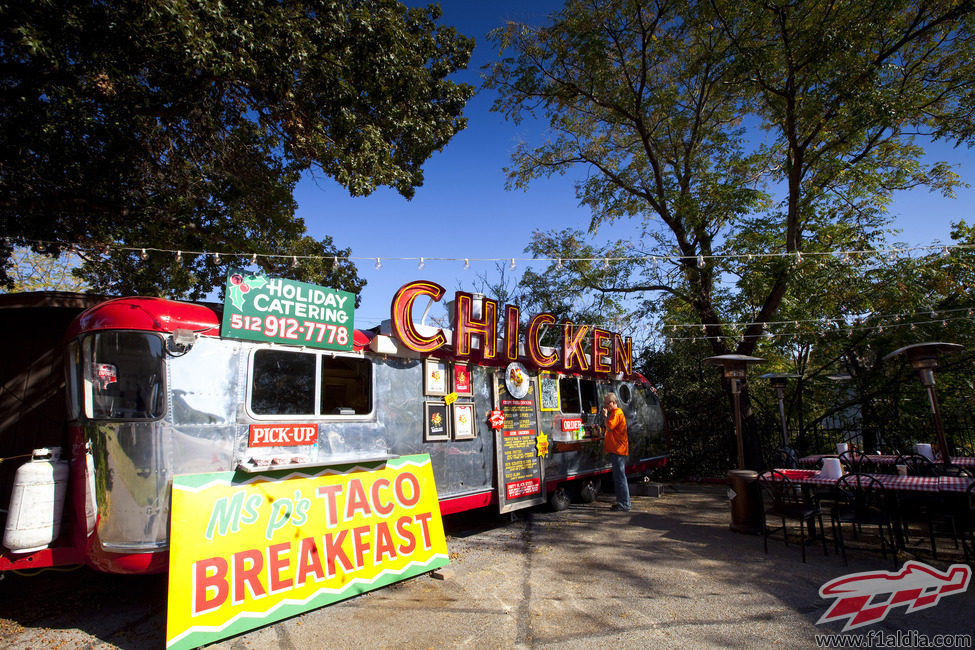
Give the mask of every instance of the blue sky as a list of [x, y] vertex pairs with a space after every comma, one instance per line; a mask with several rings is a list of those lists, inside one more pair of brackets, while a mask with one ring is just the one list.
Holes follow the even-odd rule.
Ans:
[[[527, 191], [505, 189], [504, 167], [510, 164], [510, 155], [519, 141], [539, 139], [540, 125], [525, 122], [517, 126], [489, 110], [494, 97], [485, 92], [476, 94], [464, 110], [469, 126], [424, 165], [425, 181], [410, 202], [392, 190], [380, 189], [369, 197], [351, 198], [342, 187], [322, 176], [306, 176], [295, 190], [299, 213], [313, 236], [331, 235], [339, 248], [349, 247], [353, 257], [369, 257], [370, 261], [357, 261], [359, 275], [368, 281], [355, 317], [356, 327], [370, 327], [389, 317], [389, 305], [395, 291], [406, 282], [417, 279], [432, 280], [445, 287], [450, 297], [456, 289], [471, 290], [478, 274], [495, 275], [495, 262], [476, 259], [516, 259], [516, 275], [527, 267], [525, 249], [533, 231], [567, 228], [587, 229], [591, 213], [578, 205], [571, 176], [535, 181]], [[469, 68], [455, 79], [479, 87], [481, 67], [496, 55], [484, 34], [510, 20], [539, 24], [562, 3], [549, 0], [494, 1], [444, 0], [442, 22], [456, 27], [460, 33], [475, 38], [477, 44]], [[903, 231], [896, 241], [918, 246], [950, 241], [950, 225], [962, 219], [975, 223], [975, 189], [966, 188], [950, 200], [924, 190], [902, 194], [891, 208], [895, 227]], [[929, 150], [931, 159], [952, 161], [964, 181], [975, 184], [975, 151], [936, 144]], [[627, 236], [627, 222], [600, 230], [600, 236], [614, 238]], [[415, 258], [454, 258], [459, 261], [426, 260], [421, 271]], [[472, 259], [470, 269], [464, 270], [464, 258]], [[382, 267], [376, 270], [375, 258], [382, 260]], [[414, 258], [405, 262], [395, 258]]]

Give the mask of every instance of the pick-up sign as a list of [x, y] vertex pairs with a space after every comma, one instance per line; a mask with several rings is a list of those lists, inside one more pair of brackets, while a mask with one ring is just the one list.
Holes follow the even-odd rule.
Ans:
[[317, 437], [317, 426], [313, 424], [263, 424], [250, 426], [249, 439], [248, 443], [250, 447], [291, 446], [304, 445], [312, 445]]

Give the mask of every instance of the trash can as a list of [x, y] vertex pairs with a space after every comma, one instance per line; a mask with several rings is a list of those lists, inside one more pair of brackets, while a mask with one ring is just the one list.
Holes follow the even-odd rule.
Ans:
[[748, 534], [761, 534], [763, 523], [763, 507], [761, 491], [757, 472], [750, 470], [729, 470], [728, 475], [729, 486], [728, 495], [731, 505], [731, 522], [730, 529], [736, 532]]

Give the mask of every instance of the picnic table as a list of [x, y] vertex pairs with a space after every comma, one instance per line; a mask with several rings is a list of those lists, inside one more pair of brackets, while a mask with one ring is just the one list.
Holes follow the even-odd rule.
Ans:
[[[889, 513], [894, 525], [895, 542], [902, 550], [905, 546], [904, 532], [902, 529], [899, 514], [900, 507], [899, 503], [900, 495], [906, 496], [911, 494], [928, 495], [936, 494], [955, 495], [966, 493], [974, 482], [975, 478], [952, 476], [907, 476], [871, 473], [866, 475], [875, 479], [888, 491], [892, 493], [893, 499], [890, 505], [893, 510]], [[807, 498], [812, 498], [811, 489], [818, 488], [835, 486], [839, 478], [825, 475], [819, 470], [809, 469], [775, 469], [795, 484], [801, 486]]]
[[[832, 453], [826, 454], [814, 454], [805, 456], [798, 459], [799, 464], [804, 465], [818, 465], [825, 458], [838, 458], [838, 454]], [[876, 464], [894, 464], [899, 455], [883, 454], [866, 454], [861, 457]], [[975, 469], [975, 457], [963, 456], [951, 456], [949, 459], [952, 465], [968, 468]], [[932, 462], [940, 465], [940, 460], [936, 460]]]

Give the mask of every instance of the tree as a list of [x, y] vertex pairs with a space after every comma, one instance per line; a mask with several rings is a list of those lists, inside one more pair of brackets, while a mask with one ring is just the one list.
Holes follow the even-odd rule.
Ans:
[[[512, 24], [491, 34], [501, 48], [515, 53], [492, 66], [485, 86], [499, 91], [494, 108], [515, 120], [542, 113], [553, 137], [543, 143], [523, 143], [516, 151], [508, 182], [520, 188], [536, 178], [584, 166], [590, 173], [577, 187], [579, 199], [594, 210], [590, 230], [607, 221], [638, 216], [643, 227], [630, 243], [630, 256], [646, 260], [642, 277], [625, 277], [617, 284], [590, 285], [596, 290], [653, 295], [662, 291], [692, 308], [717, 353], [753, 351], [764, 324], [775, 315], [806, 253], [865, 246], [886, 223], [884, 208], [895, 190], [924, 185], [949, 192], [957, 179], [943, 164], [924, 168], [912, 136], [937, 106], [944, 113], [954, 106], [947, 78], [958, 79], [969, 51], [972, 2], [868, 4], [811, 2], [784, 4], [623, 0], [569, 1], [544, 29]], [[748, 303], [756, 309], [754, 324], [730, 343], [724, 323], [738, 301], [721, 294], [728, 272], [747, 278]], [[750, 144], [741, 125], [744, 119], [761, 120], [769, 144]], [[773, 192], [782, 192], [782, 202], [772, 201]]]
[[88, 288], [84, 283], [74, 276], [72, 272], [79, 262], [76, 256], [68, 254], [57, 257], [34, 252], [24, 248], [16, 248], [11, 254], [9, 271], [13, 292], [51, 291], [82, 291]]
[[[319, 171], [333, 177], [354, 195], [366, 195], [385, 184], [409, 198], [423, 181], [422, 163], [466, 124], [460, 113], [474, 89], [447, 79], [467, 64], [474, 42], [437, 23], [439, 8], [408, 9], [395, 0], [273, 3], [169, 0], [149, 3], [130, 1], [107, 3], [7, 3], [0, 11], [0, 120], [0, 225], [8, 240], [0, 254], [6, 261], [13, 243], [43, 241], [49, 254], [73, 248], [85, 259], [80, 273], [95, 289], [200, 297], [220, 282], [228, 265], [247, 262], [211, 255], [220, 252], [277, 254], [291, 278], [322, 280], [357, 293], [363, 284], [350, 263], [316, 259], [348, 256], [327, 238], [317, 242], [306, 236], [303, 222], [295, 216], [293, 189], [301, 173]], [[154, 248], [212, 254], [156, 254]], [[257, 264], [270, 270], [275, 258], [261, 258]]]
[[[914, 138], [922, 128], [938, 128], [942, 137], [971, 114], [963, 95], [971, 90], [972, 1], [834, 3], [813, 1], [797, 3], [660, 0], [569, 0], [543, 29], [511, 24], [491, 34], [503, 52], [513, 52], [492, 66], [485, 86], [499, 92], [494, 108], [515, 120], [538, 115], [547, 121], [551, 138], [541, 143], [525, 143], [516, 150], [508, 183], [521, 188], [536, 178], [584, 166], [588, 175], [576, 186], [579, 199], [594, 211], [589, 230], [622, 217], [641, 220], [629, 245], [629, 258], [644, 264], [605, 283], [580, 276], [579, 283], [596, 290], [644, 297], [643, 314], [690, 313], [715, 354], [752, 354], [785, 301], [802, 301], [800, 293], [789, 294], [803, 274], [831, 251], [869, 248], [883, 241], [887, 205], [895, 191], [923, 185], [949, 193], [958, 179], [944, 164], [925, 166]], [[756, 137], [757, 126], [764, 130], [764, 141]]]

